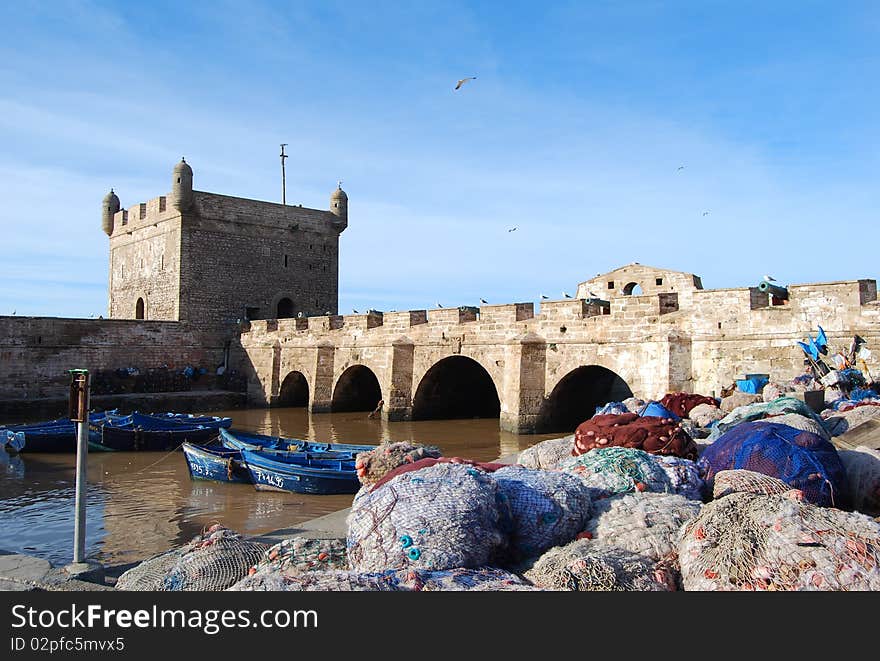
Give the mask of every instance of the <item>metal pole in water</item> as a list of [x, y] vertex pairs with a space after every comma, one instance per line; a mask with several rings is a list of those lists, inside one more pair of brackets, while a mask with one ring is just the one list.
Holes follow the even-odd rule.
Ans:
[[89, 407], [89, 375], [88, 370], [78, 369], [70, 371], [72, 375], [70, 405], [70, 419], [77, 425], [77, 460], [76, 473], [74, 547], [73, 564], [85, 563], [85, 545], [86, 501]]

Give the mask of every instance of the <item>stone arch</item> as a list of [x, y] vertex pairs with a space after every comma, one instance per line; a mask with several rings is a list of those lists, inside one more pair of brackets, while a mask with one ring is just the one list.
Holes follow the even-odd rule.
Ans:
[[623, 294], [629, 296], [634, 295], [638, 296], [644, 293], [642, 288], [638, 282], [629, 282], [623, 289]]
[[543, 433], [558, 432], [573, 433], [578, 424], [594, 416], [596, 407], [612, 401], [620, 401], [634, 395], [625, 381], [613, 371], [600, 365], [579, 366], [567, 373], [557, 384], [543, 402], [539, 416], [538, 431]]
[[139, 297], [135, 304], [135, 319], [142, 320], [146, 318], [146, 302], [144, 297]]
[[358, 411], [372, 411], [376, 408], [379, 401], [383, 399], [379, 380], [371, 369], [363, 365], [358, 364], [347, 368], [339, 377], [333, 390], [331, 405], [331, 411], [335, 412]]
[[309, 389], [308, 382], [305, 376], [302, 372], [294, 370], [287, 374], [281, 384], [276, 404], [276, 406], [283, 407], [306, 407], [309, 403]]
[[442, 359], [433, 365], [424, 375], [420, 381], [413, 400], [412, 420], [478, 418], [497, 418], [500, 414], [500, 401], [498, 391], [490, 374], [479, 362], [466, 356], [456, 355]]
[[281, 319], [294, 317], [295, 309], [295, 303], [288, 297], [283, 297], [278, 300], [275, 306], [275, 319]]

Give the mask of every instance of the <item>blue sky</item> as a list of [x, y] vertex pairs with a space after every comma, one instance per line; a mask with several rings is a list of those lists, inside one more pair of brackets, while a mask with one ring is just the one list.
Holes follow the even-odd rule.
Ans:
[[[341, 237], [339, 309], [398, 309], [529, 301], [573, 291], [578, 282], [633, 261], [698, 274], [707, 288], [755, 285], [768, 272], [784, 284], [876, 277], [880, 172], [880, 85], [880, 4], [872, 2], [437, 2], [119, 2], [59, 0], [0, 4], [0, 226], [4, 247], [0, 270], [0, 314], [89, 317], [107, 312], [107, 240], [100, 228], [100, 200], [112, 185], [126, 208], [169, 191], [172, 165], [184, 154], [195, 170], [195, 189], [280, 202], [279, 143], [287, 142], [287, 201], [324, 209], [338, 178], [350, 196], [349, 227]], [[454, 83], [464, 76], [478, 76], [456, 93]]]

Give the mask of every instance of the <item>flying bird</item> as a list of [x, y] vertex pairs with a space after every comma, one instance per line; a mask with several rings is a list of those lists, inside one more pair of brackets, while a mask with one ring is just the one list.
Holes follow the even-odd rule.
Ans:
[[709, 211], [705, 211], [701, 214], [705, 217], [705, 216], [709, 215], [710, 212]]
[[564, 298], [572, 298], [572, 296], [566, 292], [562, 291]]
[[512, 232], [517, 230], [518, 229], [517, 227], [513, 227], [513, 228], [508, 229], [508, 232]]
[[483, 304], [489, 304], [487, 303], [489, 302], [482, 298], [480, 298], [480, 302]]
[[677, 168], [677, 171], [679, 171], [683, 170], [685, 166], [682, 165]]
[[457, 81], [456, 87], [453, 89], [457, 90], [461, 88], [467, 81], [476, 79], [476, 77], [467, 77]]

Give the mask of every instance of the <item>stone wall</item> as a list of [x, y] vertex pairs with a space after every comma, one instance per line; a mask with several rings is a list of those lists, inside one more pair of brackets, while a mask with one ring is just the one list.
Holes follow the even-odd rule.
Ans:
[[67, 369], [84, 368], [93, 372], [133, 367], [143, 371], [165, 365], [170, 370], [178, 371], [189, 365], [196, 368], [204, 366], [212, 375], [224, 361], [225, 349], [232, 336], [203, 330], [196, 326], [174, 322], [152, 321], [72, 319], [43, 317], [16, 317], [2, 316], [0, 320], [0, 400], [27, 400], [39, 398], [69, 397], [70, 378]]

